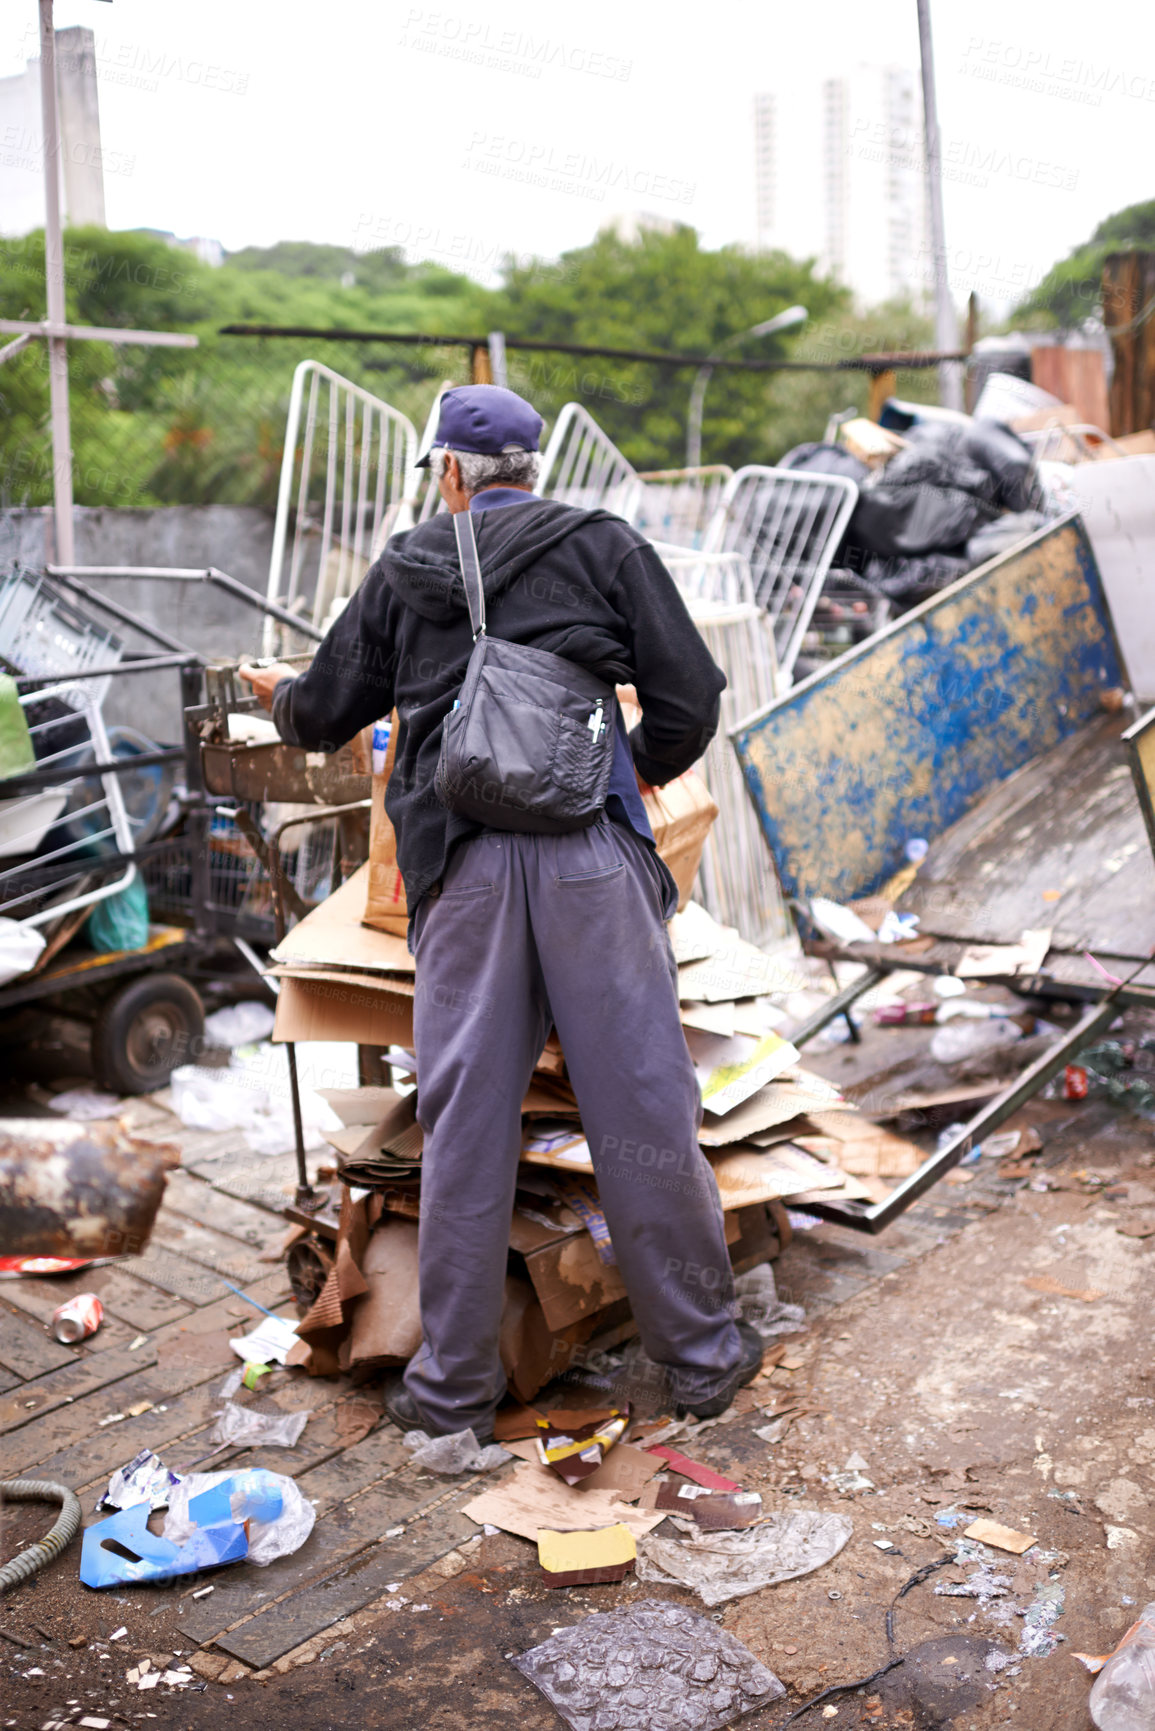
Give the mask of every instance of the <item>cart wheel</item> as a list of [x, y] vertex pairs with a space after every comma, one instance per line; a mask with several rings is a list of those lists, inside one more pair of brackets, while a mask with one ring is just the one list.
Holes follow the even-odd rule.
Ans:
[[112, 995], [101, 1008], [92, 1035], [92, 1063], [101, 1085], [121, 1094], [144, 1094], [164, 1086], [173, 1070], [194, 1057], [194, 1044], [204, 1032], [204, 1006], [198, 993], [186, 980], [175, 974], [165, 973], [140, 976]]

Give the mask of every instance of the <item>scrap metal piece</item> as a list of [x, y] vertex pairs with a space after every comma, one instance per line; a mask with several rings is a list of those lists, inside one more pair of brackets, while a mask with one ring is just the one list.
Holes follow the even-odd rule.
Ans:
[[137, 1253], [147, 1242], [164, 1193], [167, 1170], [180, 1164], [180, 1150], [171, 1144], [154, 1143], [131, 1135], [117, 1125], [37, 1120], [0, 1120], [0, 1241], [7, 1255], [93, 1259]]

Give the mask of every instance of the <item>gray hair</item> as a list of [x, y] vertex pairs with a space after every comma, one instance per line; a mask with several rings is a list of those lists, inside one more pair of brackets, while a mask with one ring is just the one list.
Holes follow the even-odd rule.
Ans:
[[456, 456], [460, 468], [462, 488], [469, 497], [488, 486], [506, 485], [535, 488], [540, 470], [540, 454], [517, 448], [494, 454], [485, 454], [455, 451], [447, 447], [434, 447], [430, 454], [430, 468], [435, 481], [443, 476], [448, 455]]

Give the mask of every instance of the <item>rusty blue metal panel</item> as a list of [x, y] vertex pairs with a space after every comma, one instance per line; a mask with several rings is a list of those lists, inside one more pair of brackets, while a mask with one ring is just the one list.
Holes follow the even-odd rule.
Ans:
[[843, 901], [875, 892], [903, 863], [907, 838], [935, 839], [998, 782], [1100, 713], [1100, 693], [1124, 681], [1099, 574], [1082, 523], [1074, 515], [1047, 526], [1030, 539], [962, 579], [807, 679], [730, 733], [784, 890], [789, 895], [824, 895]]

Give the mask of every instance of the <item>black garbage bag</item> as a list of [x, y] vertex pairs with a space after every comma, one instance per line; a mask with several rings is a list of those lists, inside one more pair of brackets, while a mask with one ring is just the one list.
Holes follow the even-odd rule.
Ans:
[[940, 422], [915, 423], [906, 432], [907, 446], [862, 484], [859, 500], [848, 528], [847, 542], [870, 554], [905, 557], [962, 548], [971, 535], [1006, 509], [1022, 510], [1029, 501], [1030, 454], [1025, 444], [1000, 423], [985, 420], [956, 423]]

